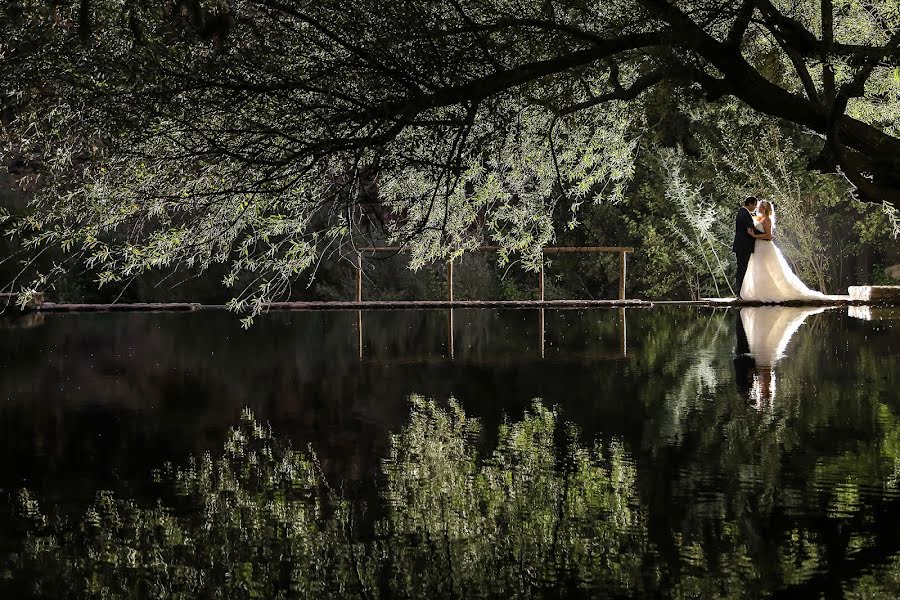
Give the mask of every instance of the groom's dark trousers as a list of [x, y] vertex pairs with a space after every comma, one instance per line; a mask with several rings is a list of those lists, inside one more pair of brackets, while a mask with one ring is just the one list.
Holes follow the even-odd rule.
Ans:
[[753, 217], [747, 209], [743, 207], [739, 209], [735, 219], [735, 233], [732, 250], [736, 256], [737, 268], [735, 293], [739, 296], [751, 254], [754, 252], [755, 243], [755, 239], [747, 233], [747, 230], [754, 227]]

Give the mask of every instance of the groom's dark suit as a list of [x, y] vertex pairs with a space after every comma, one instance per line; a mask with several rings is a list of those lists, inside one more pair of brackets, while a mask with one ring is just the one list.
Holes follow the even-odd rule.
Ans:
[[755, 227], [752, 215], [746, 207], [741, 207], [738, 211], [735, 220], [735, 233], [732, 250], [736, 256], [737, 267], [736, 282], [736, 294], [739, 295], [746, 272], [750, 257], [754, 250], [756, 239], [748, 234], [747, 230]]
[[735, 381], [737, 389], [743, 398], [749, 399], [752, 386], [752, 378], [753, 372], [756, 366], [756, 362], [751, 352], [745, 329], [740, 314], [739, 310], [736, 316], [736, 344], [733, 361], [735, 372]]

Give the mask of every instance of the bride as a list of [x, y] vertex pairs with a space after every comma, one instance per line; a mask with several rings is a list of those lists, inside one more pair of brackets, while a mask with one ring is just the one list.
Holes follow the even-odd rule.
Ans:
[[776, 381], [775, 364], [785, 357], [789, 342], [808, 317], [825, 312], [831, 308], [827, 306], [811, 307], [758, 306], [741, 308], [736, 325], [737, 340], [734, 362], [737, 387], [744, 397], [751, 401], [755, 408], [760, 409], [772, 406], [775, 399]]
[[756, 239], [755, 246], [751, 255], [744, 280], [739, 293], [740, 299], [770, 303], [790, 301], [827, 300], [829, 297], [822, 293], [810, 289], [795, 275], [778, 247], [772, 242], [775, 220], [774, 212], [770, 202], [763, 200], [758, 204], [758, 215], [755, 219], [756, 229], [748, 228], [748, 234]]

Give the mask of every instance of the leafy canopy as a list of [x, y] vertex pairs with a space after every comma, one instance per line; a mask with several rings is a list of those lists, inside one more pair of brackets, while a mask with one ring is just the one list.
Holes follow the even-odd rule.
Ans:
[[[65, 3], [30, 0], [4, 4], [0, 33], [0, 90], [8, 150], [34, 167], [38, 186], [30, 216], [16, 226], [35, 248], [58, 244], [99, 270], [101, 283], [126, 280], [149, 268], [207, 268], [216, 262], [230, 265], [224, 284], [241, 286], [232, 307], [258, 311], [325, 255], [355, 256], [357, 247], [377, 241], [410, 246], [415, 267], [489, 241], [537, 266], [541, 248], [553, 240], [552, 215], [591, 202], [623, 199], [641, 134], [648, 126], [641, 107], [648, 90], [703, 103], [733, 96], [757, 112], [783, 120], [824, 139], [811, 167], [845, 175], [863, 200], [896, 202], [900, 195], [900, 49], [900, 10], [894, 0], [678, 0], [413, 2], [248, 0], [170, 2], [95, 0]], [[65, 272], [66, 263], [41, 278]]]

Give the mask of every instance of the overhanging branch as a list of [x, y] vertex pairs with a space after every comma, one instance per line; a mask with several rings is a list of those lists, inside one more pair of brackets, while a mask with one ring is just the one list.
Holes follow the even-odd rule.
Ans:
[[545, 105], [558, 117], [563, 117], [608, 102], [616, 100], [631, 100], [637, 98], [641, 93], [667, 78], [662, 70], [658, 70], [646, 74], [640, 77], [636, 80], [628, 88], [618, 87], [607, 93], [596, 96], [588, 100], [560, 108], [555, 108], [549, 105]]
[[664, 32], [645, 33], [628, 35], [603, 41], [596, 40], [592, 47], [554, 58], [524, 64], [517, 67], [491, 73], [464, 83], [440, 88], [429, 94], [410, 97], [406, 101], [385, 103], [368, 112], [367, 118], [407, 118], [425, 110], [456, 105], [468, 102], [479, 102], [489, 97], [539, 79], [589, 65], [605, 58], [631, 50], [658, 45], [664, 38]]
[[751, 21], [755, 8], [754, 0], [744, 0], [738, 12], [734, 22], [726, 38], [726, 46], [740, 53], [740, 47], [747, 29]]

